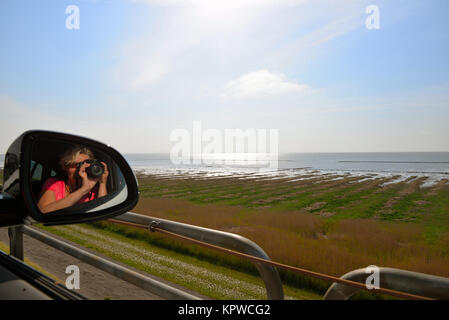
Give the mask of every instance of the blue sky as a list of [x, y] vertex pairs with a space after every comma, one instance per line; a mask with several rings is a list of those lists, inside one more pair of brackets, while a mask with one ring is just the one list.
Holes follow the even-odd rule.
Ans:
[[[279, 129], [279, 151], [287, 152], [445, 151], [449, 151], [449, 24], [449, 3], [445, 0], [336, 1], [328, 0], [193, 0], [39, 1], [5, 0], [0, 2], [0, 153], [4, 153], [14, 138], [27, 129], [56, 130], [89, 136], [108, 143], [123, 152], [170, 152], [169, 134], [176, 128], [192, 129], [192, 121], [201, 120], [203, 128]], [[80, 29], [71, 31], [65, 27], [67, 5], [77, 5], [80, 11]], [[380, 11], [380, 30], [370, 30], [365, 27], [367, 5], [377, 5]]]

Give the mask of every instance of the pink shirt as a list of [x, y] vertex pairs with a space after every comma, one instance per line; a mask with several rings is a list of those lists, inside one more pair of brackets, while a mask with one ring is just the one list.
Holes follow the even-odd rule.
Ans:
[[[45, 181], [45, 182], [42, 188], [41, 194], [43, 194], [46, 190], [50, 190], [54, 192], [57, 201], [58, 200], [63, 199], [65, 196], [65, 183], [63, 180], [59, 180], [55, 178], [50, 178]], [[78, 202], [79, 203], [87, 202], [96, 198], [96, 194], [93, 190], [82, 197]]]

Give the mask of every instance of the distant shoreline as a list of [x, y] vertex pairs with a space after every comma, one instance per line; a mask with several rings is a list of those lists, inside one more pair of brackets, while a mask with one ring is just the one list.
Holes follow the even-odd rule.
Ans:
[[337, 162], [346, 163], [344, 162], [353, 163], [402, 163], [407, 164], [405, 163], [428, 164], [449, 164], [449, 162], [431, 161], [388, 161], [360, 160], [343, 160]]

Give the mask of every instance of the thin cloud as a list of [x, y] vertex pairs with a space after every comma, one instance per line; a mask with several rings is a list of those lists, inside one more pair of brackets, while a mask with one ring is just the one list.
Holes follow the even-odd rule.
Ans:
[[[163, 7], [170, 7], [170, 9], [163, 12], [159, 18], [151, 27], [136, 38], [132, 38], [116, 50], [118, 63], [110, 72], [111, 78], [123, 88], [132, 91], [142, 91], [155, 86], [163, 80], [179, 75], [179, 70], [185, 70], [186, 66], [197, 64], [198, 68], [193, 75], [204, 67], [196, 62], [210, 59], [211, 51], [220, 48], [219, 55], [224, 51], [233, 57], [238, 51], [230, 48], [242, 48], [243, 43], [247, 45], [246, 50], [251, 50], [248, 41], [253, 35], [253, 30], [257, 30], [267, 14], [274, 8], [284, 8], [288, 6], [297, 6], [307, 3], [309, 0], [289, 0], [285, 1], [269, 0], [228, 0], [224, 1], [194, 0], [140, 0], [135, 2], [147, 5]], [[211, 44], [206, 47], [201, 47], [203, 43]]]
[[[170, 128], [160, 120], [156, 121], [149, 126], [146, 119], [141, 119], [137, 116], [134, 122], [129, 123], [118, 118], [112, 121], [92, 121], [83, 119], [82, 115], [76, 114], [69, 116], [56, 115], [50, 111], [38, 110], [18, 101], [13, 97], [0, 93], [0, 110], [2, 110], [2, 117], [0, 117], [0, 154], [4, 154], [11, 143], [20, 135], [24, 132], [30, 130], [47, 130], [61, 132], [78, 135], [94, 139], [110, 145], [114, 148], [123, 153], [152, 152], [167, 152], [169, 148], [168, 140]], [[91, 118], [96, 119], [102, 119], [102, 110], [93, 108], [91, 112]]]
[[222, 93], [222, 97], [241, 98], [255, 98], [267, 96], [280, 95], [292, 93], [305, 93], [310, 92], [311, 89], [308, 85], [302, 84], [286, 79], [285, 75], [281, 73], [273, 73], [266, 70], [262, 70], [248, 73], [228, 82]]
[[123, 84], [125, 88], [132, 90], [142, 90], [156, 83], [164, 76], [168, 73], [169, 69], [162, 59], [150, 56], [148, 57], [137, 57], [128, 60], [113, 71], [113, 75], [115, 79]]
[[294, 6], [303, 4], [309, 1], [307, 0], [281, 0], [283, 1], [275, 0], [212, 0], [214, 1], [208, 0], [133, 0], [133, 2], [146, 4], [156, 6], [182, 6], [209, 7], [213, 6], [217, 7], [241, 7], [245, 6], [256, 7], [272, 5], [281, 6]]
[[[267, 59], [266, 63], [270, 63], [270, 61], [290, 61], [300, 54], [305, 54], [309, 50], [315, 47], [324, 46], [329, 42], [363, 27], [364, 21], [363, 16], [348, 13], [348, 15], [342, 18], [331, 19], [327, 24], [308, 33], [294, 40], [278, 50], [277, 52]], [[357, 11], [353, 9], [348, 9], [349, 12]]]

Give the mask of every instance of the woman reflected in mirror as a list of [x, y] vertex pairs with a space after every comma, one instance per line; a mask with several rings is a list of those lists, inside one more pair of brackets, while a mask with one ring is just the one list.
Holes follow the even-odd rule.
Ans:
[[64, 153], [60, 159], [59, 164], [62, 170], [62, 178], [53, 177], [46, 180], [41, 190], [38, 205], [39, 209], [43, 213], [51, 212], [69, 207], [79, 203], [83, 203], [107, 195], [107, 190], [106, 185], [108, 177], [108, 168], [105, 162], [101, 162], [104, 169], [102, 174], [97, 177], [91, 177], [86, 170], [95, 158], [93, 152], [89, 149], [85, 147], [77, 146]]

